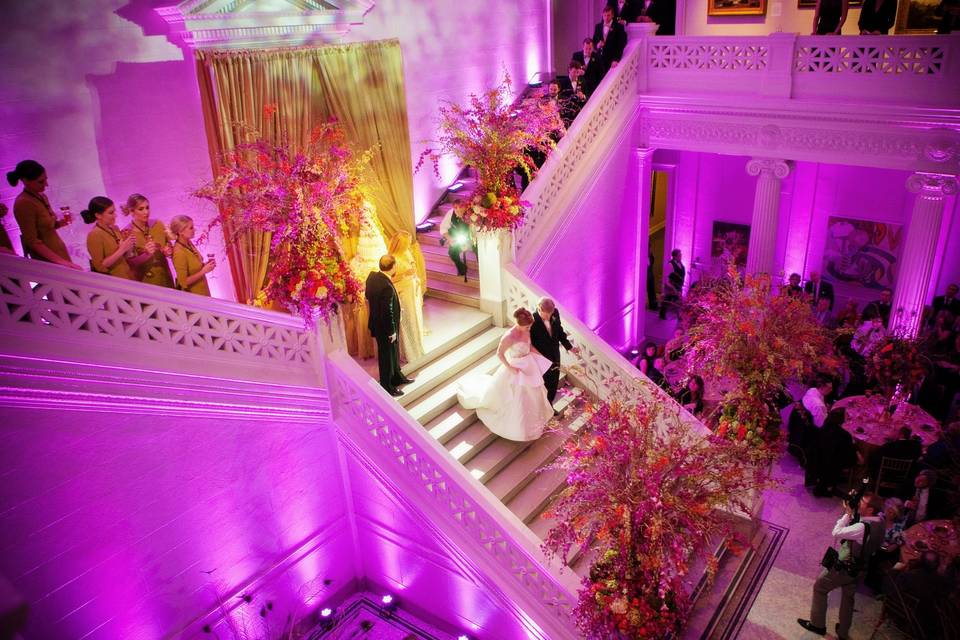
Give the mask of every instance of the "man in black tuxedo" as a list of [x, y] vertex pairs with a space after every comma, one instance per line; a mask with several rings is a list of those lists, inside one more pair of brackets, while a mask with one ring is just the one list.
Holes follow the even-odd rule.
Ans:
[[580, 78], [581, 90], [588, 99], [602, 79], [605, 72], [602, 57], [595, 50], [594, 44], [592, 38], [584, 38], [582, 45], [582, 49], [573, 53], [572, 57], [572, 61], [579, 61], [583, 66], [583, 71]]
[[949, 284], [944, 295], [934, 297], [932, 304], [932, 312], [928, 320], [929, 325], [933, 325], [940, 311], [947, 311], [952, 314], [955, 318], [960, 317], [960, 300], [957, 296], [960, 290], [956, 284]]
[[397, 293], [389, 275], [395, 265], [395, 258], [387, 253], [379, 261], [379, 271], [371, 272], [366, 281], [365, 295], [369, 308], [369, 316], [368, 327], [377, 344], [380, 385], [392, 396], [399, 396], [404, 393], [396, 387], [413, 382], [402, 374], [399, 364], [398, 336], [400, 324], [400, 305]]
[[608, 4], [602, 11], [602, 20], [595, 25], [593, 40], [595, 47], [600, 54], [603, 61], [604, 73], [620, 61], [627, 42], [627, 36], [623, 26], [614, 18], [614, 8]]
[[582, 108], [586, 100], [583, 81], [584, 69], [583, 63], [573, 58], [568, 65], [568, 76], [565, 78], [561, 76], [557, 80], [559, 88], [558, 97], [558, 103], [561, 117], [565, 127], [569, 128], [576, 116]]
[[559, 313], [553, 300], [547, 297], [543, 297], [539, 300], [530, 335], [532, 346], [541, 354], [553, 362], [553, 366], [542, 376], [547, 390], [548, 401], [552, 404], [556, 396], [559, 382], [561, 354], [560, 349], [561, 344], [568, 351], [576, 354], [580, 351], [571, 344], [562, 326]]
[[610, 4], [614, 10], [616, 19], [623, 25], [637, 21], [638, 14], [637, 0], [613, 0]]
[[890, 316], [893, 292], [889, 289], [885, 289], [881, 291], [879, 299], [871, 302], [865, 307], [862, 318], [864, 321], [879, 316], [882, 320], [883, 325], [887, 327]]
[[641, 22], [652, 22], [659, 25], [655, 35], [675, 35], [676, 11], [676, 0], [638, 0], [637, 16], [636, 21]]
[[804, 286], [804, 291], [810, 298], [812, 306], [816, 309], [819, 308], [819, 304], [820, 299], [829, 299], [829, 310], [832, 311], [834, 303], [834, 291], [831, 283], [822, 280], [820, 272], [815, 271], [811, 271], [808, 282]]
[[868, 463], [871, 476], [875, 478], [881, 464], [882, 458], [907, 459], [915, 462], [922, 456], [922, 445], [920, 440], [913, 438], [911, 428], [905, 426], [900, 429], [898, 439], [885, 443], [871, 454]]

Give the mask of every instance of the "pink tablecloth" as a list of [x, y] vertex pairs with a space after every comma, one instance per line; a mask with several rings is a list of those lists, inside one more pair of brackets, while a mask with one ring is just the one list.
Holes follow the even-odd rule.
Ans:
[[904, 542], [901, 548], [901, 561], [907, 563], [919, 557], [924, 551], [931, 550], [936, 551], [941, 557], [941, 569], [945, 568], [955, 556], [960, 555], [960, 534], [955, 523], [950, 520], [942, 520], [931, 520], [916, 524], [904, 532]]
[[901, 427], [910, 427], [914, 435], [920, 438], [924, 449], [939, 438], [941, 430], [937, 421], [929, 414], [915, 405], [904, 403], [899, 405], [893, 415], [886, 410], [890, 400], [881, 396], [853, 396], [836, 402], [833, 408], [846, 408], [846, 417], [843, 427], [857, 440], [873, 446], [880, 446], [889, 441], [897, 439]]

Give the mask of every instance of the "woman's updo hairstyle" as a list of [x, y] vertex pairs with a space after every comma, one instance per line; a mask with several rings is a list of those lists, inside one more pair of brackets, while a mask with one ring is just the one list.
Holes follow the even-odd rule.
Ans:
[[7, 172], [6, 176], [8, 182], [11, 186], [15, 186], [20, 180], [34, 180], [38, 178], [45, 172], [45, 168], [39, 163], [33, 160], [23, 160], [16, 165], [13, 171]]
[[126, 215], [131, 215], [133, 210], [143, 202], [147, 202], [148, 198], [142, 194], [134, 193], [128, 197], [125, 204], [121, 206], [122, 212]]
[[81, 211], [80, 215], [85, 223], [90, 224], [96, 222], [96, 215], [104, 212], [110, 207], [114, 205], [113, 201], [104, 196], [96, 196], [90, 200], [87, 209]]
[[525, 327], [533, 324], [534, 320], [533, 315], [525, 308], [521, 307], [514, 311], [513, 316], [518, 325]]
[[189, 224], [193, 222], [189, 216], [183, 215], [176, 215], [170, 220], [169, 227], [169, 231], [173, 234], [175, 238], [179, 237], [179, 233]]

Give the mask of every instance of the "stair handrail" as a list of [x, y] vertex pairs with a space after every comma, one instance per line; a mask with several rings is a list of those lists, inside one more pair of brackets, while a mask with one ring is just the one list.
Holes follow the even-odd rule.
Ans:
[[437, 537], [453, 542], [451, 551], [467, 571], [490, 592], [498, 594], [501, 605], [528, 626], [529, 637], [556, 640], [579, 638], [571, 619], [579, 582], [576, 575], [545, 555], [532, 531], [461, 464], [407, 412], [381, 389], [375, 380], [341, 349], [327, 354], [327, 376], [338, 437], [358, 454], [370, 458], [372, 471], [381, 470], [384, 481], [394, 485], [394, 495], [407, 497], [430, 517], [422, 525], [432, 528]]
[[[645, 399], [675, 408], [680, 422], [689, 427], [691, 434], [706, 436], [711, 433], [709, 428], [685, 409], [663, 389], [654, 383], [619, 353], [598, 336], [572, 313], [557, 303], [565, 329], [571, 340], [580, 349], [577, 366], [568, 370], [568, 375], [583, 388], [594, 393], [602, 400], [608, 399], [614, 390], [625, 387]], [[506, 304], [508, 309], [514, 309], [521, 306], [530, 309], [536, 308], [538, 299], [549, 294], [522, 271], [516, 263], [508, 263], [505, 267]]]
[[523, 193], [521, 198], [530, 204], [522, 226], [513, 232], [517, 258], [524, 259], [536, 252], [536, 243], [551, 229], [554, 222], [548, 214], [559, 200], [569, 193], [578, 191], [579, 184], [570, 180], [573, 176], [592, 173], [578, 170], [578, 166], [584, 158], [600, 144], [598, 140], [609, 132], [613, 126], [624, 125], [627, 117], [633, 111], [638, 99], [643, 61], [649, 30], [644, 24], [629, 25], [629, 40], [618, 66], [610, 69], [574, 120], [572, 124]]
[[319, 323], [316, 331], [307, 330], [299, 317], [228, 301], [91, 272], [79, 271], [41, 261], [0, 254], [0, 332], [3, 354], [25, 357], [49, 357], [52, 350], [59, 359], [102, 365], [161, 370], [175, 368], [177, 372], [270, 382], [281, 378], [284, 383], [323, 387], [324, 324]]

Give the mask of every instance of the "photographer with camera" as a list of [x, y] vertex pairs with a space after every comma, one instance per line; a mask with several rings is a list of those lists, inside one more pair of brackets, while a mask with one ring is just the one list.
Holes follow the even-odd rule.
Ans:
[[839, 544], [839, 551], [833, 547], [828, 548], [821, 562], [823, 569], [814, 584], [810, 619], [797, 619], [798, 624], [809, 631], [822, 636], [826, 634], [826, 614], [829, 592], [837, 588], [842, 588], [842, 595], [838, 623], [835, 628], [838, 637], [842, 640], [847, 638], [852, 619], [856, 587], [865, 572], [866, 563], [884, 540], [884, 525], [880, 513], [883, 503], [878, 495], [865, 493], [866, 481], [844, 500], [844, 513], [836, 523], [832, 532], [835, 542]]

